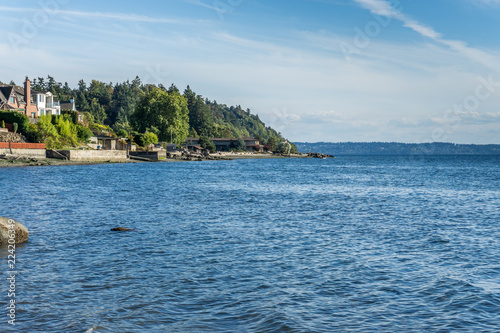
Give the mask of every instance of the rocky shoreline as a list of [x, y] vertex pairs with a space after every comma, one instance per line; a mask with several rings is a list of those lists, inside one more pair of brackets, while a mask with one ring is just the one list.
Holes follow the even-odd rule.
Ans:
[[292, 154], [288, 155], [278, 154], [237, 153], [219, 153], [206, 155], [202, 154], [184, 153], [167, 153], [167, 158], [156, 161], [150, 160], [146, 158], [130, 159], [124, 162], [80, 161], [72, 161], [49, 158], [38, 158], [8, 154], [4, 155], [0, 155], [0, 168], [5, 167], [18, 167], [41, 166], [54, 166], [77, 165], [114, 164], [131, 163], [166, 162], [197, 161], [228, 161], [238, 159], [265, 159], [288, 158], [331, 158], [334, 156], [313, 153], [305, 154]]

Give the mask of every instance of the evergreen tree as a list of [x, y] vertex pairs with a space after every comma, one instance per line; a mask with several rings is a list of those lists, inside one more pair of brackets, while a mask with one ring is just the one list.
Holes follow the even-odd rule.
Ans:
[[90, 112], [94, 118], [97, 123], [102, 124], [103, 124], [105, 120], [107, 117], [107, 115], [103, 107], [101, 106], [96, 98], [93, 98], [91, 102], [90, 108]]

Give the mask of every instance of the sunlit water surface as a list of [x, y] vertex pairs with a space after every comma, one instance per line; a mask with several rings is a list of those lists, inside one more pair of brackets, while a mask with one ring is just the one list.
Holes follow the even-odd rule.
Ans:
[[[0, 331], [37, 332], [322, 332], [345, 331], [357, 332], [390, 331], [494, 332], [500, 329], [500, 157], [342, 157], [326, 160], [298, 159], [181, 163], [161, 163], [0, 169], [1, 215], [16, 218], [30, 229], [29, 243], [18, 247], [16, 254], [18, 275], [16, 281], [16, 326], [7, 325], [7, 311], [3, 305]], [[116, 233], [109, 230], [119, 226], [134, 228], [134, 232]], [[6, 275], [7, 251], [3, 249], [0, 255]], [[0, 298], [5, 306], [9, 300], [5, 291]]]

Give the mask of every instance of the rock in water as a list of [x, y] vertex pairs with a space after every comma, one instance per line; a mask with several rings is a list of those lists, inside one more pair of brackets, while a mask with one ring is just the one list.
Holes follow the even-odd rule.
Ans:
[[[26, 227], [20, 223], [12, 219], [9, 219], [4, 217], [0, 217], [0, 245], [5, 245], [9, 244], [10, 235], [15, 235], [14, 239], [16, 244], [23, 243], [27, 241], [29, 236], [29, 233]], [[14, 230], [14, 232], [9, 232], [9, 230]]]
[[126, 231], [133, 231], [133, 229], [130, 229], [122, 227], [117, 227], [119, 228], [112, 228], [111, 231], [117, 231], [121, 232]]

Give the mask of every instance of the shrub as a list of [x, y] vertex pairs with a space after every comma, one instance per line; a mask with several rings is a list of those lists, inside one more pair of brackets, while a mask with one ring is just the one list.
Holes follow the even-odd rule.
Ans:
[[14, 133], [17, 133], [18, 128], [18, 124], [17, 123], [13, 123], [13, 129]]
[[121, 129], [117, 132], [117, 136], [121, 138], [129, 137], [128, 136], [128, 132], [126, 130], [122, 129]]
[[30, 123], [28, 117], [16, 111], [0, 111], [0, 119], [2, 122], [2, 124], [7, 123], [13, 124], [16, 123], [18, 124], [18, 128], [19, 132], [25, 135], [28, 134], [28, 127]]
[[87, 142], [93, 135], [92, 131], [88, 128], [82, 125], [77, 124], [76, 126], [77, 134], [78, 139], [84, 142]]
[[150, 132], [146, 132], [140, 136], [141, 145], [144, 147], [148, 147], [151, 144], [157, 144], [158, 142], [158, 138], [156, 134]]

